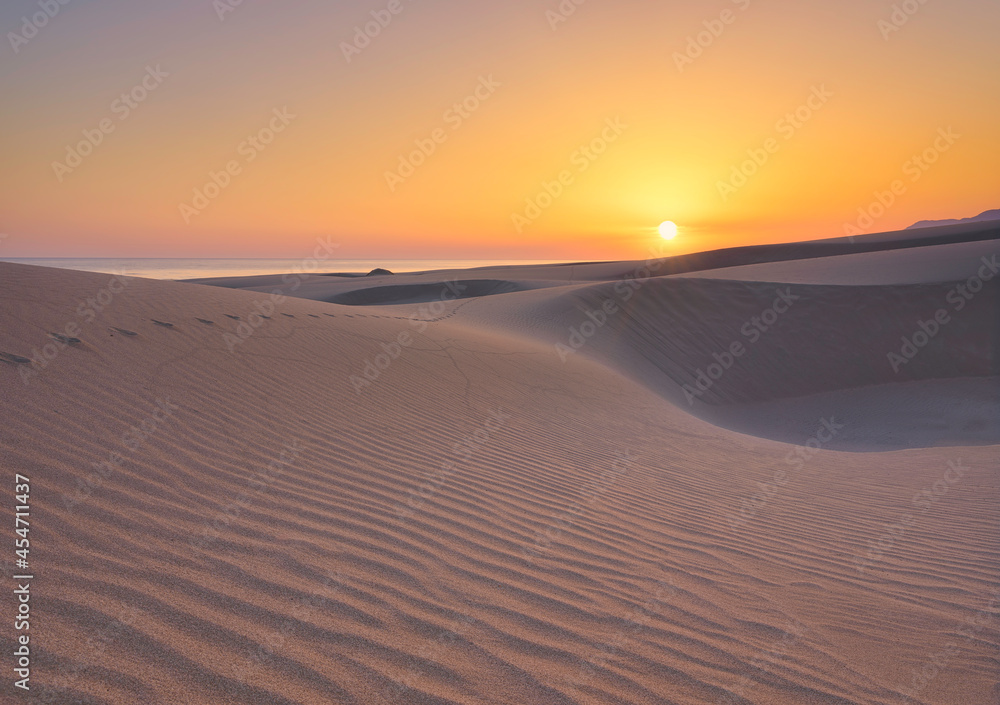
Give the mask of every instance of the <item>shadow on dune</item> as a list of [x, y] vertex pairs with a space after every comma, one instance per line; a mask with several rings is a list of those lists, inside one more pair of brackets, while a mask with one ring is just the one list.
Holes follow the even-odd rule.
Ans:
[[[648, 280], [624, 301], [619, 288], [606, 284], [576, 289], [559, 297], [560, 319], [571, 323], [562, 343], [592, 357], [657, 391], [682, 409], [718, 425], [757, 436], [801, 445], [814, 436], [824, 420], [834, 418], [841, 428], [823, 447], [844, 450], [890, 450], [917, 447], [1000, 444], [1000, 282], [989, 282], [971, 299], [955, 296], [961, 283], [881, 286], [795, 285], [721, 280], [664, 278]], [[586, 326], [607, 302], [613, 300], [618, 308], [601, 326]]]
[[325, 299], [329, 303], [354, 306], [383, 305], [410, 303], [423, 303], [481, 297], [520, 291], [525, 288], [511, 281], [487, 279], [444, 281], [426, 283], [379, 286], [343, 292]]

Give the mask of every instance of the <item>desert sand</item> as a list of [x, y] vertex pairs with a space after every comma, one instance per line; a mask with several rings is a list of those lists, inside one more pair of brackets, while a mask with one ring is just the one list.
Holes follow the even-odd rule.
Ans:
[[[31, 479], [31, 692], [16, 702], [111, 704], [325, 703], [450, 705], [763, 703], [976, 705], [1000, 702], [1000, 277], [988, 266], [1000, 253], [1000, 224], [974, 223], [845, 240], [749, 248], [646, 261], [471, 270], [370, 277], [258, 277], [226, 281], [167, 282], [0, 263], [0, 455], [11, 495], [16, 472]], [[6, 627], [0, 644], [10, 660], [16, 632]]]

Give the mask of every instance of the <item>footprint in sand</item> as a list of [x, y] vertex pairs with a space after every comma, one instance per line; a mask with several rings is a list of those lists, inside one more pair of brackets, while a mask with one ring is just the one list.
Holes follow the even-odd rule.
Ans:
[[296, 317], [292, 314], [283, 313], [281, 314], [287, 317], [294, 318]]
[[323, 314], [330, 317], [336, 317], [336, 315], [328, 313]]
[[59, 342], [69, 345], [75, 345], [81, 343], [81, 341], [79, 338], [67, 336], [61, 334], [53, 333], [48, 333], [49, 337]]
[[199, 318], [196, 317], [195, 321], [196, 320], [201, 323], [207, 325], [215, 325], [213, 321], [207, 319]]
[[155, 319], [150, 319], [152, 323], [163, 327], [172, 328], [174, 327], [174, 324], [157, 320]]
[[30, 364], [31, 360], [28, 358], [4, 352], [0, 352], [0, 361], [2, 361], [11, 364]]
[[234, 320], [241, 320], [239, 316], [232, 315], [228, 314], [223, 314], [227, 317]]
[[319, 318], [319, 316], [315, 314], [306, 314], [309, 316], [315, 318]]
[[133, 337], [138, 335], [136, 332], [121, 328], [115, 327], [110, 327], [109, 330], [113, 331], [112, 335], [116, 332], [126, 336]]

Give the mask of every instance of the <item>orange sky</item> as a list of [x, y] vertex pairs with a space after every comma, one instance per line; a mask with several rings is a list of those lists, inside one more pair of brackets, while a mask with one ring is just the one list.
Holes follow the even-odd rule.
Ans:
[[[893, 14], [892, 3], [851, 0], [836, 3], [748, 0], [656, 4], [597, 0], [466, 2], [403, 0], [274, 3], [246, 0], [218, 17], [225, 0], [140, 3], [111, 0], [69, 4], [35, 27], [39, 4], [19, 0], [0, 9], [8, 40], [0, 75], [5, 104], [0, 201], [0, 256], [296, 257], [311, 254], [317, 235], [341, 241], [340, 257], [623, 259], [641, 256], [657, 243], [656, 225], [669, 218], [682, 228], [671, 246], [677, 253], [736, 245], [838, 236], [881, 194], [891, 205], [864, 230], [892, 230], [922, 219], [970, 216], [999, 206], [1000, 6], [993, 0], [912, 1], [913, 16]], [[380, 20], [386, 25], [364, 46], [354, 41], [355, 27]], [[223, 187], [198, 200], [213, 172]]]

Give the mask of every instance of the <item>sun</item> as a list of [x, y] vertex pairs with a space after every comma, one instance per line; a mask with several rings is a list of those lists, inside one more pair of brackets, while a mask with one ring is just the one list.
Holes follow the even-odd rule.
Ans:
[[671, 221], [665, 221], [659, 225], [658, 229], [659, 233], [664, 239], [669, 240], [674, 239], [678, 233], [678, 226]]

